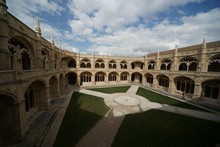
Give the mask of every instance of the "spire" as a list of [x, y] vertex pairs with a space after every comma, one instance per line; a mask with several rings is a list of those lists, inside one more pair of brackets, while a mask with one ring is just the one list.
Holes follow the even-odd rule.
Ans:
[[179, 51], [178, 50], [178, 45], [176, 43], [175, 48], [175, 52]]
[[37, 19], [37, 25], [35, 29], [36, 33], [39, 38], [41, 38], [42, 33], [41, 35], [40, 21], [38, 17]]
[[159, 54], [159, 49], [157, 52], [157, 58], [159, 58], [160, 52]]
[[54, 41], [54, 37], [52, 32], [51, 35], [51, 44], [53, 48], [55, 46]]
[[59, 39], [59, 48], [61, 51], [61, 41]]
[[203, 39], [203, 48], [206, 48], [206, 44], [205, 37]]

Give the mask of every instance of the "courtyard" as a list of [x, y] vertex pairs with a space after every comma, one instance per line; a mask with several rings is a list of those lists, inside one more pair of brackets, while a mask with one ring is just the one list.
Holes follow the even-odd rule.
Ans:
[[[42, 146], [47, 146], [52, 143], [54, 147], [63, 146], [76, 146], [80, 147], [86, 146], [90, 147], [97, 146], [111, 146], [115, 147], [122, 146], [215, 146], [220, 143], [220, 138], [218, 134], [220, 131], [220, 116], [214, 112], [191, 104], [186, 102], [186, 100], [171, 98], [162, 94], [153, 92], [143, 87], [137, 85], [118, 87], [88, 89], [82, 88], [72, 94], [70, 101], [66, 106], [67, 107], [66, 111], [62, 109], [63, 117], [59, 118], [60, 124], [56, 126], [56, 119], [54, 125], [49, 132]], [[49, 140], [51, 134], [54, 139]]]

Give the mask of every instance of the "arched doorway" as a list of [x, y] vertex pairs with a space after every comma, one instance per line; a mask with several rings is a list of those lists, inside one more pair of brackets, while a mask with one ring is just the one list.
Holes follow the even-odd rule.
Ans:
[[160, 74], [160, 75], [157, 76], [158, 84], [159, 86], [165, 88], [165, 90], [169, 90], [167, 89], [169, 86], [169, 78], [165, 75]]
[[153, 75], [149, 73], [147, 73], [146, 75], [145, 73], [146, 82], [151, 85], [152, 83], [153, 85]]
[[183, 92], [187, 94], [192, 95], [194, 93], [195, 83], [193, 80], [187, 77], [186, 77], [180, 76], [182, 77], [178, 77], [174, 79], [174, 81], [176, 86], [176, 90], [181, 93], [183, 93]]
[[202, 83], [202, 94], [201, 96], [206, 99], [212, 101], [219, 101], [220, 99], [220, 80], [216, 79], [212, 79], [214, 80], [208, 80]]
[[21, 142], [21, 126], [19, 109], [19, 105], [15, 104], [16, 103], [15, 98], [9, 95], [4, 93], [0, 93], [0, 146], [1, 144], [4, 146], [6, 145], [18, 143], [20, 140]]
[[81, 84], [79, 85], [86, 85], [91, 84], [92, 80], [92, 73], [88, 72], [83, 72], [82, 74], [81, 72], [80, 79], [81, 81], [80, 82]]
[[47, 108], [48, 99], [50, 99], [47, 96], [46, 91], [46, 87], [44, 82], [39, 80], [36, 81], [32, 82], [30, 86], [26, 89], [25, 94], [24, 92], [25, 104], [26, 112], [29, 111], [31, 111], [33, 114], [39, 109], [37, 108], [41, 109], [45, 109], [44, 107], [44, 103]]
[[137, 72], [133, 73], [132, 73], [131, 77], [131, 81], [134, 82], [138, 83], [142, 83], [142, 74], [141, 74]]
[[77, 74], [73, 72], [71, 72], [66, 75], [66, 76], [68, 83], [68, 84], [73, 85], [75, 85], [77, 82]]

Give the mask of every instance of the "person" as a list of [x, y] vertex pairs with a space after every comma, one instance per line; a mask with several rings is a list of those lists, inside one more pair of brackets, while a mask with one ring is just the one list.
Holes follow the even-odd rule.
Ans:
[[183, 100], [185, 97], [185, 92], [183, 92], [182, 94], [183, 96]]

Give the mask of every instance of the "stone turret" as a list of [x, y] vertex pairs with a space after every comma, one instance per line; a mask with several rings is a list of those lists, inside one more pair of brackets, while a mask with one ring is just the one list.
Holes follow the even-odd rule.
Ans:
[[206, 67], [208, 67], [204, 64], [206, 64], [206, 56], [207, 48], [205, 38], [203, 40], [201, 51], [200, 64], [201, 62], [200, 69], [201, 67], [201, 72], [206, 72], [207, 71]]
[[174, 54], [173, 69], [175, 71], [179, 70], [178, 69], [177, 64], [178, 60], [178, 56], [177, 58], [178, 54], [178, 46], [176, 44]]
[[51, 46], [54, 47], [55, 47], [54, 38], [53, 33], [51, 33]]
[[6, 0], [0, 0], [0, 63], [3, 63], [1, 64], [0, 65], [0, 70], [7, 70], [11, 69], [10, 56], [10, 52], [8, 48], [8, 42], [9, 38], [8, 31], [8, 25], [7, 14], [7, 10], [8, 8], [6, 4]]
[[41, 34], [40, 21], [38, 17], [37, 20], [37, 24], [35, 29], [36, 35], [37, 33], [38, 38], [41, 38], [42, 32]]
[[156, 69], [159, 70], [160, 70], [160, 59], [159, 61], [160, 55], [159, 50], [157, 51], [156, 64]]

